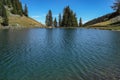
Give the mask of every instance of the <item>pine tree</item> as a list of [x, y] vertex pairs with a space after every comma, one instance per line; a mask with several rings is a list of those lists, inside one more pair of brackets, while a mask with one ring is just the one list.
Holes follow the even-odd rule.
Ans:
[[11, 6], [11, 0], [7, 0], [7, 4], [10, 9]]
[[6, 0], [2, 0], [3, 5], [7, 5], [7, 1]]
[[2, 16], [2, 2], [0, 2], [0, 16]]
[[79, 23], [79, 27], [82, 27], [82, 18], [80, 18]]
[[59, 27], [63, 26], [61, 25], [62, 23], [61, 13], [60, 15], [59, 13]]
[[118, 13], [120, 14], [120, 0], [115, 0], [115, 2], [113, 6], [112, 5], [113, 10], [114, 10]]
[[47, 27], [49, 24], [49, 17], [47, 13], [45, 23]]
[[[17, 6], [18, 12], [18, 14], [22, 16], [23, 15], [23, 11], [21, 2], [18, 2]], [[27, 14], [28, 14], [28, 13], [27, 12]]]
[[57, 27], [57, 21], [55, 17], [54, 22], [54, 27]]
[[16, 0], [12, 0], [12, 4], [13, 10], [11, 11], [13, 14], [17, 14], [17, 9], [16, 4]]
[[13, 9], [11, 12], [14, 14], [17, 14], [22, 16], [24, 12], [25, 17], [26, 16], [28, 16], [28, 11], [27, 6], [26, 4], [23, 12], [22, 3], [21, 4], [20, 0], [10, 0], [10, 4], [12, 5]]
[[24, 14], [27, 18], [28, 16], [28, 9], [26, 4], [25, 5], [24, 10]]
[[7, 17], [7, 12], [4, 6], [2, 6], [2, 13], [3, 21], [2, 25], [4, 26], [8, 26], [9, 24], [8, 15]]
[[70, 24], [68, 23], [69, 21], [68, 20], [70, 19], [68, 19], [70, 15], [69, 16], [70, 10], [69, 6], [68, 5], [65, 9], [64, 7], [63, 17], [62, 22], [62, 26], [65, 27], [71, 27], [67, 24]]
[[49, 24], [50, 22], [49, 26], [52, 26], [53, 23], [52, 12], [50, 9], [48, 14], [49, 16]]
[[76, 14], [71, 10], [69, 6], [68, 6], [65, 8], [64, 9], [62, 23], [62, 27], [78, 27], [78, 24]]
[[53, 21], [52, 12], [53, 11], [49, 10], [47, 15], [46, 16], [46, 22], [45, 20], [46, 26], [52, 26], [53, 25]]
[[78, 23], [77, 19], [76, 14], [72, 12], [71, 15], [71, 21], [72, 25], [70, 26], [74, 27], [78, 27]]

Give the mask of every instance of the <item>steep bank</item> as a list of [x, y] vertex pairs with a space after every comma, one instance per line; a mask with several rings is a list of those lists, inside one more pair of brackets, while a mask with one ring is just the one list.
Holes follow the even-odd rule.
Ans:
[[[0, 26], [0, 29], [9, 28], [15, 29], [16, 28], [30, 28], [41, 27], [41, 28], [46, 26], [44, 25], [39, 22], [38, 22], [35, 20], [31, 18], [24, 16], [20, 17], [22, 16], [17, 15], [15, 16], [9, 16], [9, 26]], [[2, 22], [2, 21], [1, 20], [1, 22]]]
[[14, 26], [18, 27], [16, 26], [27, 27], [25, 28], [30, 27], [44, 27], [44, 25], [38, 22], [31, 18], [23, 16], [24, 17], [16, 16], [10, 16], [9, 18], [9, 22], [10, 26], [16, 27]]

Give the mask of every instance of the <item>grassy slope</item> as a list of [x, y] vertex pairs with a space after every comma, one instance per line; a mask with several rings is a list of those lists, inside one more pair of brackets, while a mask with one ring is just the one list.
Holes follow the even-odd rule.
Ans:
[[[117, 25], [113, 24], [120, 21], [120, 16], [118, 16], [116, 17], [104, 22], [98, 23], [91, 25], [89, 26], [92, 28], [101, 29], [114, 30], [120, 30], [120, 25]], [[120, 24], [119, 22], [118, 24]], [[112, 24], [114, 25], [111, 25]]]
[[102, 26], [108, 26], [117, 22], [120, 22], [120, 16], [116, 16], [118, 17], [115, 17], [107, 21], [102, 22], [100, 23], [94, 24], [91, 26], [99, 26], [97, 27]]
[[[38, 22], [35, 20], [31, 18], [24, 16], [20, 17], [22, 16], [11, 14], [11, 9], [6, 6], [7, 11], [9, 18], [9, 27], [6, 28], [28, 28], [41, 27], [45, 27], [45, 25], [41, 24], [43, 23]], [[0, 24], [3, 23], [2, 22], [2, 18], [0, 18]], [[5, 28], [0, 25], [0, 29], [3, 28]]]
[[24, 17], [18, 16], [10, 16], [9, 18], [9, 22], [10, 26], [15, 27], [19, 26], [22, 27], [26, 28], [31, 27], [44, 27], [44, 25], [30, 18], [23, 16]]
[[[32, 28], [41, 27], [39, 28], [46, 27], [44, 25], [39, 22], [38, 22], [35, 20], [34, 19], [23, 16], [23, 17], [17, 15], [15, 16], [9, 16], [9, 28], [14, 28], [12, 29], [19, 28]], [[0, 26], [0, 29], [5, 27]], [[7, 26], [7, 28], [8, 28], [8, 27]]]

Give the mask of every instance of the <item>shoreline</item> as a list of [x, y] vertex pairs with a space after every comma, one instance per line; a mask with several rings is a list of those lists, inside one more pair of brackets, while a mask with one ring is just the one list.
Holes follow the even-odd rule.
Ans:
[[94, 29], [103, 30], [116, 31], [120, 31], [120, 26], [113, 26], [107, 27], [108, 26], [104, 27], [85, 27], [89, 29]]
[[10, 29], [10, 30], [14, 29], [18, 30], [16, 29], [25, 29], [29, 28], [27, 29], [32, 28], [44, 28], [48, 29], [46, 28], [51, 29], [58, 28], [71, 29], [83, 28], [86, 29], [92, 29], [103, 30], [116, 31], [120, 31], [120, 26], [119, 26], [114, 27], [116, 26], [112, 27], [114, 26], [109, 27], [40, 27], [36, 26], [32, 27], [28, 27], [22, 26], [23, 27], [19, 26], [7, 26], [3, 27], [5, 26], [0, 26], [0, 30]]

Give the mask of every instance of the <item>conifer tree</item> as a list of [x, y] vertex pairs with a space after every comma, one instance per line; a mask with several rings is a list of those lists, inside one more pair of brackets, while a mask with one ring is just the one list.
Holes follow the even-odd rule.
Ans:
[[78, 24], [76, 14], [71, 10], [69, 6], [68, 6], [65, 8], [64, 9], [62, 23], [62, 27], [78, 27]]
[[27, 18], [28, 16], [28, 8], [26, 4], [25, 5], [24, 10], [24, 14]]
[[82, 18], [80, 18], [79, 23], [79, 27], [82, 27]]
[[53, 23], [52, 11], [50, 9], [48, 13], [49, 17], [49, 21], [51, 27]]
[[71, 27], [69, 26], [68, 25], [68, 19], [70, 15], [67, 14], [70, 12], [70, 9], [68, 5], [65, 9], [64, 7], [63, 17], [62, 22], [62, 26], [65, 27]]
[[[23, 11], [21, 2], [18, 2], [17, 6], [18, 12], [18, 14], [22, 16], [23, 15]], [[28, 14], [28, 13], [27, 12], [27, 14]]]
[[72, 22], [71, 20], [72, 25], [70, 26], [74, 27], [78, 27], [78, 23], [77, 19], [76, 14], [72, 12], [72, 17], [71, 18]]
[[6, 0], [2, 0], [3, 5], [7, 5], [7, 1]]
[[17, 14], [17, 9], [16, 4], [16, 0], [12, 0], [12, 4], [13, 10], [11, 11], [13, 14]]
[[2, 2], [0, 2], [0, 16], [2, 16]]
[[8, 16], [7, 15], [6, 9], [3, 5], [2, 8], [2, 13], [3, 21], [2, 25], [4, 26], [8, 26], [9, 24]]
[[11, 6], [11, 0], [7, 0], [7, 4], [10, 9]]
[[61, 25], [62, 23], [62, 18], [60, 13], [59, 16], [59, 27], [63, 26]]
[[53, 11], [49, 10], [47, 15], [46, 16], [46, 23], [45, 21], [46, 25], [47, 26], [52, 26], [53, 25], [53, 21], [52, 12]]
[[112, 5], [113, 10], [114, 10], [118, 13], [120, 14], [120, 0], [115, 0], [115, 2], [113, 6]]
[[46, 26], [49, 26], [49, 17], [47, 13], [45, 22]]
[[57, 27], [57, 21], [55, 17], [54, 22], [54, 27]]

